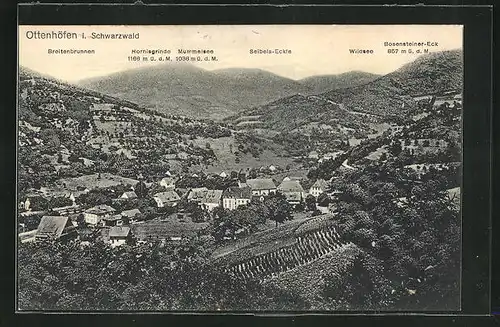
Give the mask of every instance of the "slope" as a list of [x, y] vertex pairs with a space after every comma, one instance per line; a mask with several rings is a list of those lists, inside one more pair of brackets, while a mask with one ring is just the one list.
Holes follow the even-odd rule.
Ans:
[[313, 93], [317, 94], [326, 92], [332, 90], [347, 88], [356, 86], [368, 83], [381, 76], [365, 72], [357, 71], [352, 71], [336, 75], [321, 75], [308, 77], [303, 79], [299, 80], [300, 83], [310, 88]]
[[433, 53], [422, 56], [391, 73], [375, 80], [367, 84], [344, 89], [331, 91], [321, 94], [321, 96], [336, 102], [344, 104], [348, 109], [368, 113], [387, 116], [399, 116], [416, 108], [416, 104], [412, 96], [424, 94], [438, 94], [451, 90], [460, 90], [462, 86], [462, 74], [463, 64], [461, 51], [454, 50]]
[[222, 70], [212, 72], [187, 64], [177, 64], [170, 63], [148, 67], [129, 70], [101, 77], [80, 81], [80, 85], [138, 103], [164, 113], [214, 119], [220, 119], [250, 108], [279, 98], [307, 90], [303, 85], [289, 79], [261, 70], [238, 69]]

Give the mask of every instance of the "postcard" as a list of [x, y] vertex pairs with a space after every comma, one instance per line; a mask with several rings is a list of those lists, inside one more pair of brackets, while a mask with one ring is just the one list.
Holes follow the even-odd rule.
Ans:
[[457, 25], [86, 25], [18, 26], [18, 68], [17, 299], [18, 311], [96, 312], [101, 311], [180, 312], [259, 312], [460, 311], [461, 285], [461, 168], [462, 162], [463, 26]]

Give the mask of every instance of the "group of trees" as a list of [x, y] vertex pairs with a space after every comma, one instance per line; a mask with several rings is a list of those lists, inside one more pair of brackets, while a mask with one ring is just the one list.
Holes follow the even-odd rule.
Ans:
[[75, 243], [58, 243], [48, 246], [37, 244], [20, 244], [18, 256], [19, 277], [18, 282], [18, 305], [21, 310], [151, 310], [157, 311], [184, 310], [215, 311], [238, 310], [304, 310], [308, 308], [308, 304], [296, 294], [269, 286], [262, 285], [257, 281], [244, 281], [233, 278], [209, 263], [201, 244], [192, 243], [176, 248], [161, 247], [157, 244], [131, 247], [125, 246], [113, 249], [100, 242], [92, 242], [87, 247]]
[[246, 205], [242, 205], [234, 210], [227, 210], [220, 207], [214, 209], [213, 215], [214, 219], [212, 223], [212, 234], [217, 242], [222, 242], [225, 237], [230, 237], [235, 238], [236, 231], [243, 228], [248, 233], [256, 231], [258, 225], [263, 224], [268, 220], [274, 221], [276, 225], [292, 219], [292, 208], [284, 196], [278, 193], [266, 197], [264, 201], [254, 200]]
[[[460, 219], [458, 211], [451, 204], [444, 189], [446, 185], [439, 179], [421, 184], [406, 182], [389, 164], [369, 167], [346, 177], [344, 185], [339, 185], [344, 193], [339, 197], [338, 212], [340, 228], [344, 237], [364, 249], [367, 254], [356, 267], [362, 271], [351, 278], [360, 279], [356, 290], [349, 291], [351, 298], [350, 305], [358, 305], [364, 308], [380, 309], [377, 303], [386, 303], [386, 307], [391, 305], [400, 309], [420, 309], [424, 307], [430, 309], [441, 310], [457, 308], [459, 297], [460, 247]], [[376, 273], [367, 268], [359, 268], [374, 260], [378, 260]], [[332, 285], [331, 290], [345, 289], [345, 286]], [[377, 299], [370, 302], [370, 298]]]

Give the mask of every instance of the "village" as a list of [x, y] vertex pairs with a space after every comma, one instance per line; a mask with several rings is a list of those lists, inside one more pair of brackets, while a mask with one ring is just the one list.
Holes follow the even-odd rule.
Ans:
[[[246, 171], [214, 174], [203, 178], [224, 181], [218, 185], [230, 185], [211, 189], [192, 182], [189, 188], [180, 185], [187, 179], [194, 181], [201, 178], [197, 173], [186, 176], [174, 176], [166, 171], [166, 177], [155, 183], [145, 183], [141, 180], [124, 179], [117, 182], [118, 178], [109, 174], [104, 174], [95, 178], [115, 180], [114, 185], [103, 189], [115, 188], [123, 191], [113, 193], [117, 196], [109, 204], [81, 203], [80, 199], [90, 193], [102, 191], [102, 189], [75, 187], [74, 191], [68, 190], [62, 193], [46, 193], [36, 190], [19, 204], [19, 221], [27, 221], [31, 217], [41, 217], [38, 226], [21, 222], [19, 226], [19, 238], [22, 243], [27, 242], [78, 240], [84, 245], [92, 239], [88, 235], [96, 235], [112, 247], [139, 242], [157, 241], [181, 243], [203, 235], [210, 236], [209, 227], [221, 210], [230, 211], [244, 207], [251, 203], [261, 203], [267, 198], [274, 195], [281, 195], [289, 205], [293, 219], [303, 219], [308, 216], [328, 213], [332, 211], [332, 199], [336, 193], [329, 192], [330, 186], [329, 182], [322, 179], [317, 180], [313, 183], [304, 178], [289, 176], [282, 177], [271, 175], [278, 169], [272, 165], [268, 170], [270, 175], [249, 179]], [[34, 202], [49, 196], [63, 199], [68, 205], [38, 210]], [[233, 235], [224, 235], [225, 239], [231, 239], [248, 230], [249, 226], [239, 226]], [[133, 206], [149, 199], [149, 205], [141, 211], [140, 206]], [[273, 228], [270, 223], [266, 228]]]
[[[44, 187], [33, 189], [19, 204], [19, 238], [21, 242], [68, 240], [79, 240], [83, 245], [99, 238], [113, 247], [122, 245], [157, 241], [180, 244], [194, 238], [213, 236], [214, 221], [226, 212], [246, 207], [251, 203], [263, 203], [265, 199], [273, 195], [281, 195], [290, 207], [291, 219], [304, 219], [312, 215], [327, 214], [335, 211], [335, 200], [339, 193], [332, 184], [332, 179], [316, 178], [310, 179], [302, 172], [272, 164], [261, 168], [248, 167], [239, 171], [197, 172], [180, 171], [175, 174], [166, 171], [163, 178], [155, 182], [145, 181], [141, 173], [136, 179], [105, 173], [96, 173], [79, 177], [60, 179], [58, 188]], [[427, 161], [420, 164], [413, 163], [404, 165], [405, 175], [417, 182], [423, 180], [428, 173], [447, 172], [452, 176], [461, 163], [449, 163], [438, 158], [433, 161], [429, 159], [432, 154], [439, 155], [450, 146], [445, 139], [426, 137], [418, 130], [412, 130], [409, 125], [399, 126], [393, 124], [382, 133], [375, 135], [373, 142], [391, 137], [400, 149], [415, 157], [424, 155]], [[326, 164], [346, 155], [346, 150], [326, 151], [311, 150], [305, 157], [294, 157], [305, 167]], [[451, 114], [453, 109], [461, 109], [457, 96], [435, 106], [435, 98], [427, 97], [419, 101], [429, 101], [431, 108], [437, 109], [437, 114]], [[231, 232], [225, 231], [221, 241], [247, 236], [252, 225], [236, 224]], [[364, 157], [362, 161], [386, 160], [389, 153], [388, 145], [382, 145]], [[56, 171], [60, 170], [72, 154], [61, 144], [58, 156], [63, 158], [54, 162]], [[359, 167], [345, 159], [341, 165], [341, 170], [355, 170]], [[85, 199], [89, 193], [107, 193], [105, 200], [95, 198]], [[26, 122], [20, 122], [28, 129], [38, 133], [38, 129]], [[93, 167], [94, 162], [88, 159], [82, 161], [85, 166]], [[259, 228], [273, 228], [272, 224], [262, 223]], [[370, 147], [369, 139], [360, 143], [361, 149], [365, 143]], [[413, 121], [424, 119], [428, 115], [422, 115]], [[40, 198], [45, 204], [40, 211]]]

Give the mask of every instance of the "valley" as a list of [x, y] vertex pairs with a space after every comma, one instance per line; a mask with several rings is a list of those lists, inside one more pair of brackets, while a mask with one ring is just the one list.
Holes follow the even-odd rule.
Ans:
[[[355, 71], [338, 75], [316, 76], [296, 81], [257, 69], [238, 68], [208, 71], [189, 65], [147, 67], [70, 84], [24, 68], [20, 70], [18, 120], [18, 212], [20, 296], [26, 309], [90, 307], [94, 296], [108, 309], [215, 310], [278, 310], [282, 304], [289, 310], [369, 310], [416, 309], [423, 303], [433, 310], [455, 309], [459, 295], [460, 237], [461, 137], [462, 97], [461, 52], [457, 50], [428, 54], [384, 76]], [[439, 303], [429, 302], [429, 298], [440, 298]]]

